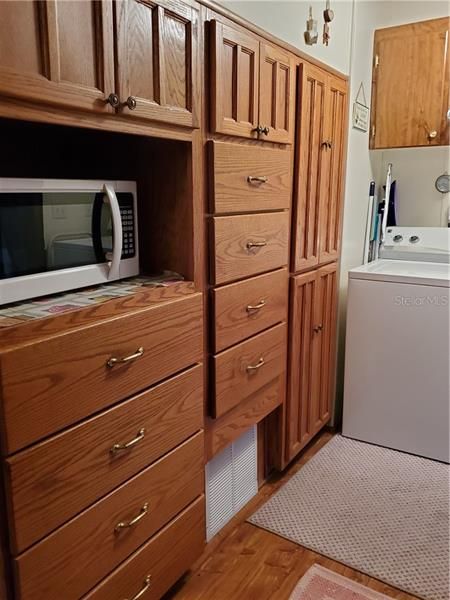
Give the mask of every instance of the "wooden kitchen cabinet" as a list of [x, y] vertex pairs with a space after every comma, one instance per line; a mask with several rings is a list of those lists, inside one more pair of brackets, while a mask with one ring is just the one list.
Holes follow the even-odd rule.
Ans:
[[108, 95], [114, 91], [113, 20], [111, 0], [98, 1], [88, 0], [83, 2], [69, 1], [64, 2], [28, 0], [23, 2], [9, 1], [0, 2], [0, 21], [2, 29], [0, 40], [0, 94], [5, 96], [103, 113], [114, 111], [106, 101]]
[[112, 0], [48, 0], [44, 2], [27, 0], [22, 2], [10, 1], [0, 2], [0, 21], [3, 25], [0, 40], [0, 94], [29, 100], [43, 104], [60, 105], [99, 113], [116, 112], [131, 117], [190, 127], [199, 127], [198, 104], [198, 6], [192, 1], [162, 0], [157, 3], [133, 0], [114, 3], [114, 18]]
[[375, 31], [372, 88], [371, 132], [370, 147], [374, 149], [402, 147], [447, 145], [449, 141], [449, 123], [447, 111], [449, 110], [449, 62], [450, 54], [448, 40], [450, 21], [449, 16]]
[[325, 71], [310, 64], [301, 64], [300, 71], [298, 95], [299, 115], [294, 187], [294, 204], [292, 270], [296, 272], [303, 271], [325, 263], [337, 260], [339, 253], [344, 183], [345, 153], [347, 134], [347, 83], [343, 79], [330, 75]]
[[117, 47], [117, 82], [116, 89], [121, 102], [121, 113], [134, 117], [166, 122], [191, 127], [198, 127], [199, 122], [197, 93], [199, 89], [198, 80], [198, 8], [188, 3], [175, 0], [162, 0], [157, 3], [134, 0], [115, 2]]
[[211, 40], [211, 127], [214, 132], [251, 138], [257, 137], [258, 115], [259, 69], [259, 40], [248, 33], [229, 27], [218, 21], [212, 19], [210, 32]]
[[290, 144], [293, 143], [294, 133], [295, 93], [295, 66], [289, 53], [268, 44], [260, 44], [260, 82], [259, 105], [259, 122], [262, 127], [269, 127], [269, 132], [260, 136], [266, 141]]
[[215, 133], [289, 144], [293, 142], [294, 132], [294, 116], [295, 62], [288, 52], [259, 41], [253, 34], [226, 25], [216, 20], [211, 20], [211, 130]]
[[337, 265], [333, 263], [321, 268], [291, 278], [291, 302], [288, 363], [288, 387], [286, 413], [286, 461], [291, 461], [330, 419], [332, 398], [334, 388], [335, 370]]

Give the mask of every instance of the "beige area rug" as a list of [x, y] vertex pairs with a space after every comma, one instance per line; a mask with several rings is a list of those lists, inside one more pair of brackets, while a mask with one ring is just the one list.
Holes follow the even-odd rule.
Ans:
[[449, 538], [449, 465], [340, 437], [336, 436], [327, 444], [248, 520], [252, 523], [367, 574], [400, 589], [428, 600], [449, 600]]
[[311, 567], [298, 583], [291, 595], [289, 600], [393, 600], [383, 594], [372, 590], [356, 582], [354, 582], [345, 577], [316, 564]]

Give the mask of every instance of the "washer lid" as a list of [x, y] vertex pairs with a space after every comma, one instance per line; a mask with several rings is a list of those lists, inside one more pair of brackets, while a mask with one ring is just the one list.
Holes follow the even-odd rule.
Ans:
[[445, 287], [450, 287], [450, 265], [444, 263], [422, 262], [399, 260], [380, 259], [349, 271], [349, 279], [356, 279], [417, 284], [422, 285], [429, 285]]

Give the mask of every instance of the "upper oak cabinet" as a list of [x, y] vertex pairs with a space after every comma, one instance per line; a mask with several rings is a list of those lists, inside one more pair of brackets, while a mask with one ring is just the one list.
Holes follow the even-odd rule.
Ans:
[[345, 81], [330, 75], [320, 68], [303, 63], [300, 67], [300, 77], [298, 94], [299, 112], [295, 180], [295, 191], [293, 237], [293, 260], [292, 271], [297, 272], [312, 268], [338, 259], [340, 242], [347, 118], [347, 85]]
[[449, 143], [449, 39], [449, 17], [437, 19], [377, 30], [374, 39], [374, 56], [372, 86], [372, 102], [370, 147], [374, 149], [385, 148], [445, 145]]
[[14, 1], [0, 1], [0, 21], [2, 28], [0, 39], [0, 94], [41, 103], [67, 106], [97, 112], [114, 111], [104, 100], [114, 91], [113, 26], [112, 4], [109, 0], [98, 2], [89, 0], [85, 1], [43, 2], [30, 0], [18, 2]]
[[294, 113], [295, 65], [290, 53], [262, 42], [250, 33], [230, 27], [216, 20], [211, 20], [211, 127], [213, 132], [261, 140], [289, 144], [293, 142], [294, 132]]
[[156, 3], [145, 0], [128, 0], [115, 3], [116, 15], [117, 57], [117, 92], [120, 99], [123, 113], [146, 119], [158, 120], [196, 128], [200, 122], [197, 112], [197, 61], [198, 10], [187, 3], [170, 0]]
[[196, 128], [199, 122], [198, 109], [198, 10], [194, 1], [160, 0], [156, 3], [148, 0], [130, 0], [113, 3], [109, 0], [52, 0], [40, 1], [0, 1], [0, 21], [3, 25], [0, 40], [0, 94], [37, 102], [103, 113], [116, 111], [124, 115]]

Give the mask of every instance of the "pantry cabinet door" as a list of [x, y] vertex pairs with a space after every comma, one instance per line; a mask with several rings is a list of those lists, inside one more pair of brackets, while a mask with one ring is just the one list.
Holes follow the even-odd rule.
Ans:
[[161, 0], [156, 3], [149, 0], [128, 0], [115, 3], [117, 47], [117, 88], [121, 103], [120, 112], [132, 118], [146, 119], [191, 127], [199, 127], [198, 36], [198, 9], [196, 3], [180, 2], [176, 0]]
[[449, 62], [450, 56], [449, 41], [450, 17], [444, 17], [375, 31], [371, 121], [372, 129], [371, 148], [384, 148], [445, 145], [449, 143], [449, 121], [447, 117], [449, 106]]
[[0, 94], [6, 96], [47, 104], [71, 107], [101, 113], [115, 110], [105, 101], [114, 89], [113, 21], [111, 0], [86, 0], [81, 2], [76, 0], [48, 0], [44, 2], [35, 0], [15, 1], [0, 1], [0, 20], [2, 31], [0, 38]]
[[338, 260], [340, 248], [342, 211], [345, 175], [345, 165], [347, 134], [347, 84], [344, 80], [329, 76], [327, 84], [325, 123], [324, 127], [327, 144], [323, 149], [323, 184], [320, 191], [319, 200], [319, 265]]
[[324, 121], [326, 106], [328, 76], [325, 71], [308, 64], [301, 64], [299, 71], [298, 110], [300, 117], [298, 123], [296, 162], [294, 186], [293, 219], [293, 271], [298, 272], [316, 266], [319, 260], [319, 200], [326, 185], [326, 178], [328, 174], [326, 170], [328, 158], [325, 137]]
[[316, 399], [311, 397], [311, 390], [313, 386], [313, 379], [318, 377], [313, 370], [313, 355], [312, 351], [313, 335], [313, 329], [316, 317], [315, 307], [317, 292], [317, 279], [316, 270], [290, 278], [290, 287], [289, 351], [288, 357], [288, 379], [286, 417], [286, 459], [289, 463], [308, 442], [311, 438], [314, 432], [311, 426], [311, 404], [317, 403]]
[[211, 128], [213, 133], [219, 133], [257, 139], [259, 83], [259, 42], [257, 38], [240, 30], [229, 27], [213, 19], [210, 24], [211, 54]]
[[337, 263], [333, 263], [321, 268], [317, 271], [314, 324], [312, 330], [312, 365], [313, 376], [311, 380], [309, 424], [312, 435], [314, 435], [330, 420], [335, 387], [336, 339], [337, 311]]
[[259, 111], [259, 125], [268, 128], [268, 133], [260, 134], [260, 140], [289, 144], [293, 143], [294, 135], [295, 89], [295, 62], [289, 53], [267, 44], [260, 44], [260, 88]]

